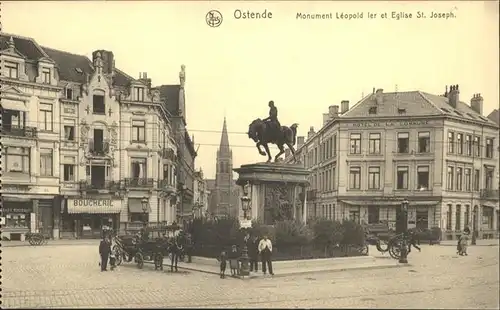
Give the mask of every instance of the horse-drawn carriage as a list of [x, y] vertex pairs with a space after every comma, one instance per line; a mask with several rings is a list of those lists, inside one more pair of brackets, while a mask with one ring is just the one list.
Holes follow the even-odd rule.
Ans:
[[148, 226], [142, 229], [137, 233], [133, 235], [129, 234], [114, 237], [114, 245], [112, 250], [116, 258], [117, 265], [120, 265], [123, 261], [130, 262], [133, 260], [137, 264], [138, 268], [142, 269], [145, 261], [153, 261], [156, 270], [163, 270], [163, 261], [165, 256], [172, 255], [172, 252], [178, 252], [172, 248], [178, 238], [176, 233], [180, 228], [177, 226], [167, 226], [159, 225], [157, 226]]

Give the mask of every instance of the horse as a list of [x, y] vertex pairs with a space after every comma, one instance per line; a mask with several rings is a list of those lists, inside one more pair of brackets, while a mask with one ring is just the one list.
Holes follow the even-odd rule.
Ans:
[[[249, 126], [248, 137], [254, 141], [259, 152], [263, 156], [268, 156], [268, 162], [271, 162], [272, 159], [268, 145], [270, 143], [276, 144], [280, 151], [275, 157], [275, 162], [277, 162], [280, 156], [285, 152], [284, 147], [285, 143], [291, 151], [295, 162], [297, 162], [295, 154], [295, 150], [293, 146], [296, 142], [297, 130], [298, 124], [294, 122], [290, 127], [284, 126], [280, 126], [280, 131], [273, 136], [273, 129], [270, 123], [262, 120], [259, 118], [253, 121]], [[264, 146], [265, 152], [261, 150], [261, 146]]]

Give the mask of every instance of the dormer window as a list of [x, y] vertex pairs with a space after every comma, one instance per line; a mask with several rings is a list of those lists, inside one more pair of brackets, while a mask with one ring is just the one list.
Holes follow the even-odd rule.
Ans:
[[65, 93], [66, 99], [73, 100], [73, 90], [71, 88], [67, 88], [66, 91], [66, 95]]
[[46, 84], [50, 84], [51, 82], [51, 70], [47, 68], [43, 68], [42, 71], [42, 82]]
[[134, 88], [133, 92], [135, 101], [144, 101], [144, 88], [140, 87], [134, 87]]
[[9, 78], [14, 79], [18, 79], [19, 77], [19, 64], [12, 62], [5, 61], [6, 75]]
[[369, 110], [369, 114], [373, 115], [371, 114], [377, 114], [377, 107], [370, 107]]

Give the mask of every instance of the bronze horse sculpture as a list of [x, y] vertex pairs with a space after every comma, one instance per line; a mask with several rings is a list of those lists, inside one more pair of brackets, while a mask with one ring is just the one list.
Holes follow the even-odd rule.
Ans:
[[[268, 145], [270, 143], [276, 144], [280, 151], [275, 157], [275, 162], [277, 162], [279, 157], [285, 152], [284, 145], [287, 145], [292, 153], [295, 162], [297, 162], [294, 146], [296, 142], [297, 130], [298, 124], [294, 123], [289, 127], [285, 126], [281, 126], [279, 131], [272, 128], [270, 123], [262, 120], [259, 118], [253, 121], [249, 126], [248, 135], [254, 141], [259, 152], [263, 156], [268, 156], [268, 162], [271, 162], [272, 159]], [[265, 149], [265, 153], [261, 148], [262, 145]]]

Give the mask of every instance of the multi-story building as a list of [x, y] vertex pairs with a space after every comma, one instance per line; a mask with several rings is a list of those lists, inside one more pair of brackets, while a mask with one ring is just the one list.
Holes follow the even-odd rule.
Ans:
[[[139, 229], [146, 222], [171, 222], [175, 221], [177, 184], [176, 179], [177, 147], [165, 102], [160, 101], [160, 91], [152, 87], [146, 73], [135, 79], [116, 68], [113, 52], [102, 50], [93, 52], [91, 61], [86, 57], [36, 45], [33, 39], [18, 38], [25, 54], [37, 58], [35, 51], [39, 50], [42, 63], [48, 63], [38, 69], [19, 66], [19, 72], [41, 72], [31, 84], [40, 83], [42, 92], [37, 98], [23, 105], [32, 109], [11, 117], [12, 113], [4, 110], [10, 122], [22, 123], [23, 127], [7, 125], [8, 129], [27, 135], [30, 120], [38, 129], [32, 137], [18, 143], [19, 147], [29, 145], [28, 151], [21, 151], [21, 161], [15, 166], [32, 164], [25, 169], [29, 177], [25, 183], [28, 189], [42, 187], [38, 196], [23, 195], [25, 200], [32, 202], [40, 216], [39, 227], [52, 229], [54, 238], [63, 237], [93, 237], [100, 236], [103, 225], [118, 230]], [[49, 100], [51, 86], [54, 90], [54, 99]], [[6, 42], [16, 42], [15, 37]], [[40, 171], [35, 163], [40, 161]], [[27, 74], [18, 73], [23, 79]], [[22, 122], [18, 120], [21, 114]]]
[[205, 217], [206, 213], [208, 210], [208, 197], [209, 193], [206, 182], [203, 175], [203, 171], [201, 169], [195, 172], [194, 193], [194, 203], [192, 212], [194, 218], [200, 218]]
[[1, 140], [2, 144], [2, 222], [2, 238], [24, 240], [25, 234], [31, 231], [38, 231], [52, 235], [54, 231], [53, 208], [59, 192], [59, 139], [60, 125], [58, 121], [60, 112], [58, 101], [62, 89], [58, 82], [56, 65], [38, 44], [32, 39], [4, 33], [0, 33], [1, 90], [2, 124]]
[[239, 213], [238, 202], [239, 192], [239, 188], [233, 178], [233, 172], [232, 151], [230, 147], [227, 128], [226, 120], [224, 117], [220, 144], [216, 154], [216, 176], [215, 180], [207, 180], [207, 185], [210, 191], [209, 206], [209, 211], [212, 216], [223, 217], [238, 217]]
[[169, 113], [174, 134], [174, 138], [178, 147], [177, 166], [178, 168], [176, 173], [177, 183], [177, 189], [179, 193], [177, 204], [177, 208], [176, 219], [177, 223], [186, 223], [188, 219], [192, 216], [192, 212], [194, 201], [195, 163], [195, 159], [197, 155], [194, 145], [194, 136], [192, 140], [187, 129], [185, 87], [185, 67], [183, 64], [179, 73], [180, 83], [175, 85], [162, 85], [158, 87], [161, 97], [166, 103], [165, 107]]
[[[394, 224], [401, 201], [406, 198], [410, 201], [409, 220], [410, 227], [428, 228], [439, 227], [448, 238], [453, 238], [467, 226], [479, 232], [479, 237], [490, 237], [498, 231], [499, 207], [498, 173], [499, 169], [499, 126], [482, 115], [483, 99], [480, 95], [474, 95], [469, 106], [459, 100], [459, 86], [453, 86], [442, 96], [418, 91], [385, 93], [380, 89], [364, 98], [349, 110], [349, 101], [342, 101], [340, 115], [338, 106], [331, 106], [325, 115], [323, 127], [316, 133], [312, 127], [305, 142], [303, 137], [298, 137], [298, 150], [297, 154], [307, 168], [311, 169], [310, 181], [311, 185], [308, 191], [309, 216], [336, 219], [348, 218], [370, 224], [385, 221]], [[287, 151], [287, 161], [292, 160]]]

